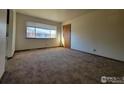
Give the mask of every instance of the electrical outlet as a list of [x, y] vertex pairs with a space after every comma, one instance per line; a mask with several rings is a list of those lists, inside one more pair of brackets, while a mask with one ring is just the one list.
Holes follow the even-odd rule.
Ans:
[[93, 49], [93, 52], [96, 52], [96, 49]]

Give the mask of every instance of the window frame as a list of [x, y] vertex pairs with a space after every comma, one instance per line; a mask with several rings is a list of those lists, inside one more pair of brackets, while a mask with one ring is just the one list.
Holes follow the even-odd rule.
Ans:
[[40, 38], [28, 37], [27, 34], [27, 27], [31, 27], [35, 28], [35, 35], [36, 33], [36, 28], [45, 29], [50, 30], [52, 29], [38, 27], [34, 26], [26, 26], [26, 31], [25, 32], [26, 36], [25, 34], [27, 40], [28, 39], [56, 39], [57, 37], [57, 28], [56, 31], [56, 37], [54, 38]]

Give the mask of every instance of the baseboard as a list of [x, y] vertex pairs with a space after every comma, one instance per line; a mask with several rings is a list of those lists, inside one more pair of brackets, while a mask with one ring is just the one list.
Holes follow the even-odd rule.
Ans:
[[[13, 56], [11, 57], [7, 57], [7, 59], [9, 59], [13, 58], [14, 54], [15, 56], [15, 52], [17, 52], [28, 51], [32, 50], [45, 49], [52, 48], [63, 47], [61, 46], [56, 46], [52, 47], [47, 47], [37, 48], [29, 49], [19, 50], [15, 50]], [[107, 57], [95, 54], [86, 52], [84, 51], [74, 49], [70, 48], [69, 49], [80, 52], [92, 55], [99, 56], [97, 57], [102, 57], [107, 59], [116, 61], [121, 62], [123, 62], [124, 64], [124, 61], [119, 60]]]
[[13, 56], [11, 57], [6, 57], [7, 59], [8, 60], [13, 58]]
[[14, 57], [15, 53], [15, 52], [19, 52], [28, 51], [34, 50], [43, 49], [54, 48], [61, 47], [63, 46], [54, 46], [52, 47], [47, 47], [37, 48], [29, 49], [19, 50], [15, 50], [13, 56], [9, 57], [6, 56], [7, 60], [12, 59]]
[[14, 54], [15, 56], [15, 51], [14, 51], [12, 56], [8, 56], [10, 57], [6, 56], [7, 59], [9, 59], [13, 58]]
[[115, 61], [122, 62], [124, 63], [124, 61], [111, 58], [99, 55], [91, 53], [90, 53], [83, 51], [75, 49], [69, 48], [72, 50], [80, 52], [87, 54], [88, 54], [100, 57], [104, 58]]
[[33, 50], [46, 49], [51, 48], [55, 48], [60, 47], [62, 46], [55, 46], [51, 47], [47, 47], [37, 48], [27, 49], [19, 50], [15, 50], [15, 52], [20, 52]]

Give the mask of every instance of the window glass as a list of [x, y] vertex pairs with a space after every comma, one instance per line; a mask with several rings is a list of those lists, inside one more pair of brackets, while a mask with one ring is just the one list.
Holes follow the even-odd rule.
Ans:
[[56, 30], [45, 29], [43, 28], [31, 27], [27, 27], [27, 38], [56, 38]]
[[35, 28], [33, 27], [27, 27], [27, 37], [30, 38], [35, 38]]

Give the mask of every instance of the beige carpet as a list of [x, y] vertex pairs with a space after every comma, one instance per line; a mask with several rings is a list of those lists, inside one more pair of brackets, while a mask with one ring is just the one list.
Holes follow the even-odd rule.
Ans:
[[57, 84], [65, 83], [63, 84], [74, 83], [101, 83], [100, 78], [101, 80], [101, 76], [120, 76], [118, 77], [124, 76], [124, 63], [112, 60], [97, 56], [93, 55], [68, 49], [63, 48], [59, 47], [61, 48], [55, 48], [45, 49], [26, 51], [16, 53], [14, 57], [7, 62], [6, 66], [6, 70], [4, 75], [2, 78], [1, 83], [14, 83], [20, 84], [25, 83], [30, 84], [34, 83], [39, 84], [37, 83], [44, 84], [54, 84], [59, 83]]

